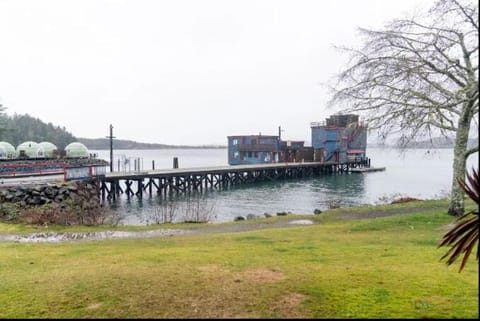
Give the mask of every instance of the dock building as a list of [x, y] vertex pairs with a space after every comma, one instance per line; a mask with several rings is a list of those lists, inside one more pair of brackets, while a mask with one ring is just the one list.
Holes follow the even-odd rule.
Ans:
[[342, 163], [358, 161], [363, 160], [366, 156], [367, 134], [367, 125], [363, 122], [359, 121], [359, 115], [347, 114], [345, 115], [332, 115], [323, 122], [311, 122], [312, 146], [314, 150], [323, 150], [324, 156], [324, 161], [332, 161]]
[[367, 131], [367, 125], [359, 120], [359, 115], [351, 114], [342, 115], [339, 114], [331, 116], [322, 122], [311, 122], [312, 146], [305, 146], [305, 141], [298, 141], [282, 140], [280, 135], [281, 131], [279, 127], [279, 135], [246, 135], [228, 136], [228, 165], [255, 164], [290, 162], [335, 162], [342, 163], [363, 161], [366, 157]]

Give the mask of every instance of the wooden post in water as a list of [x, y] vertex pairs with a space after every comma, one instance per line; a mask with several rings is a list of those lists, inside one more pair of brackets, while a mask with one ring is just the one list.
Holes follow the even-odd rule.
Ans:
[[155, 170], [155, 162], [156, 161], [152, 160], [152, 170]]
[[179, 168], [178, 163], [178, 157], [174, 157], [173, 160], [173, 167], [174, 169]]

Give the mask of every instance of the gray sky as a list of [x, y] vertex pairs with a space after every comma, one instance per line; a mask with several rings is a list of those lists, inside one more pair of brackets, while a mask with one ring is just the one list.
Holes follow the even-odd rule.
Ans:
[[0, 103], [7, 107], [7, 114], [27, 114], [64, 127], [78, 137], [96, 138], [108, 136], [110, 123], [114, 125], [114, 135], [118, 138], [154, 143], [199, 145], [204, 144], [227, 144], [227, 135], [262, 134], [276, 135], [281, 124], [284, 139], [310, 141], [310, 122], [323, 120], [336, 111], [325, 108], [329, 93], [321, 84], [327, 82], [344, 67], [346, 60], [333, 46], [358, 44], [357, 27], [380, 27], [390, 20], [430, 5], [431, 0], [337, 0], [247, 1], [111, 0], [46, 1], [0, 0]]

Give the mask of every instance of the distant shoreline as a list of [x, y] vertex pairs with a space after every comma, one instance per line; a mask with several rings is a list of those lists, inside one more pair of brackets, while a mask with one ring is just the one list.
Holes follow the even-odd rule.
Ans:
[[[139, 147], [116, 147], [115, 144], [113, 150], [146, 150], [181, 149], [227, 149], [227, 146], [178, 146], [156, 147], [149, 147], [145, 148]], [[442, 149], [453, 149], [453, 146], [428, 146], [430, 147], [422, 146], [401, 147], [391, 146], [373, 145], [371, 146], [367, 146], [367, 151], [369, 148], [384, 149]], [[88, 150], [109, 150], [110, 148], [109, 146], [101, 147], [90, 147], [87, 145]]]
[[[171, 145], [155, 143], [145, 143], [129, 140], [113, 139], [113, 150], [149, 150], [172, 149], [227, 149], [228, 145]], [[404, 149], [450, 149], [454, 147], [454, 142], [436, 139], [431, 142], [427, 142], [423, 141], [419, 142], [413, 142], [408, 146], [404, 147], [400, 147], [390, 144], [375, 144], [367, 145], [367, 148]], [[106, 138], [99, 138], [95, 139], [85, 138], [77, 138], [77, 140], [86, 146], [90, 150], [110, 150], [110, 140]], [[478, 138], [469, 139], [469, 149], [473, 146], [478, 146]]]
[[[113, 150], [147, 150], [170, 149], [225, 149], [228, 147], [224, 145], [172, 145], [153, 143], [143, 143], [130, 140], [113, 139]], [[103, 150], [110, 149], [110, 140], [105, 138], [90, 139], [88, 138], [77, 138], [77, 140], [86, 146], [90, 150]]]
[[[113, 150], [157, 150], [178, 149], [227, 149], [227, 146], [199, 146], [201, 147], [195, 146], [181, 146], [161, 147], [140, 148], [139, 147], [135, 148], [136, 147], [128, 148], [122, 148], [116, 147], [114, 146]], [[98, 148], [88, 147], [88, 144], [87, 146], [88, 150], [109, 150], [110, 148], [111, 147]]]

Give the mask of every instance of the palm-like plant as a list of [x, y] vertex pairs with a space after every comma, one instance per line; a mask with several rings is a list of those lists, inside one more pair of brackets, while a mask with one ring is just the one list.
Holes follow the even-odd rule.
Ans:
[[[450, 265], [455, 262], [462, 253], [464, 253], [462, 261], [459, 270], [461, 273], [472, 251], [479, 239], [479, 210], [477, 209], [470, 211], [458, 218], [457, 223], [453, 228], [444, 235], [439, 247], [449, 245], [453, 246], [442, 256], [441, 260], [447, 257], [449, 257], [445, 264]], [[479, 173], [474, 169], [472, 169], [472, 174], [467, 173], [467, 178], [468, 184], [463, 180], [457, 177], [457, 181], [466, 194], [478, 205], [480, 204], [480, 184]], [[478, 246], [476, 259], [479, 260]]]

